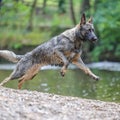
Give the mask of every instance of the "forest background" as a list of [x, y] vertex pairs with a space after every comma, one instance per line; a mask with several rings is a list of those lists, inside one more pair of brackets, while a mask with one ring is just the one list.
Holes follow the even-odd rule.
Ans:
[[65, 30], [73, 27], [77, 24], [79, 23], [82, 12], [86, 13], [87, 18], [88, 18], [93, 15], [93, 20], [98, 38], [99, 38], [98, 42], [95, 44], [87, 43], [84, 45], [83, 56], [86, 62], [99, 61], [107, 60], [110, 61], [116, 61], [120, 62], [120, 1], [118, 0], [112, 1], [114, 0], [0, 0], [0, 49], [8, 49], [14, 51], [19, 54], [23, 54], [31, 50], [40, 44], [46, 41], [47, 41], [54, 36], [59, 34]]

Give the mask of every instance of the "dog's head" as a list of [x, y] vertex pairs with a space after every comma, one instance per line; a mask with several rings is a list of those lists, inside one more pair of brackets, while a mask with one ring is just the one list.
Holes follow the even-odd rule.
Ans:
[[90, 18], [86, 23], [86, 19], [85, 14], [82, 14], [81, 20], [79, 26], [79, 32], [78, 33], [80, 37], [83, 41], [89, 40], [89, 41], [93, 42], [97, 41], [97, 36], [96, 36], [94, 31], [94, 27], [92, 23], [92, 18]]

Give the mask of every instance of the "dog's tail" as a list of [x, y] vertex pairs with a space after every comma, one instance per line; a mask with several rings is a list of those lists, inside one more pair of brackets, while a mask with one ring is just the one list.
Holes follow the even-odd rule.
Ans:
[[23, 58], [24, 55], [16, 55], [14, 52], [6, 50], [0, 50], [0, 57], [2, 57], [6, 59], [11, 62], [16, 63], [22, 58]]

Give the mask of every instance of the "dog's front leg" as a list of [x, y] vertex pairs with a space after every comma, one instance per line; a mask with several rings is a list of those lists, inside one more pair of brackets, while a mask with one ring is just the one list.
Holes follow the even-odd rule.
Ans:
[[58, 56], [61, 58], [64, 64], [62, 68], [61, 69], [61, 75], [64, 76], [67, 70], [67, 68], [69, 64], [69, 62], [62, 52], [56, 49], [55, 52], [57, 55]]
[[93, 79], [98, 80], [99, 80], [99, 77], [97, 76], [93, 73], [91, 71], [83, 62], [81, 58], [77, 59], [79, 60], [73, 60], [72, 63], [76, 65], [76, 66], [82, 70], [87, 74], [93, 78]]

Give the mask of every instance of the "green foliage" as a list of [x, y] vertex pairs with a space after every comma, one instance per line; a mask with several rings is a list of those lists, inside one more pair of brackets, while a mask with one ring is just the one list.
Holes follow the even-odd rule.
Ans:
[[66, 11], [65, 0], [59, 0], [58, 7], [59, 13], [65, 13]]
[[[59, 33], [60, 30], [61, 32], [63, 31], [58, 29], [61, 27], [57, 27], [55, 26], [63, 25], [63, 27], [67, 25], [68, 27], [71, 23], [71, 19], [70, 21], [69, 17], [66, 17], [67, 14], [59, 14], [58, 11], [58, 2], [52, 1], [47, 1], [47, 5], [45, 10], [45, 14], [46, 15], [42, 14], [42, 10], [43, 9], [39, 9], [40, 7], [42, 8], [42, 3], [44, 2], [40, 0], [40, 1], [38, 0], [37, 5], [38, 8], [36, 8], [35, 13], [33, 20], [33, 28], [35, 28], [31, 31], [27, 31], [26, 29], [28, 25], [30, 12], [31, 6], [33, 1], [31, 0], [26, 0], [23, 2], [21, 1], [5, 0], [1, 2], [4, 4], [2, 4], [0, 12], [0, 47], [2, 48], [7, 47], [16, 49], [20, 49], [22, 46], [23, 45], [36, 45], [40, 44], [40, 43], [50, 39], [50, 37], [54, 37], [52, 36]], [[44, 26], [43, 29], [42, 29], [38, 26]]]
[[[120, 28], [120, 16], [119, 12], [120, 14], [119, 7], [120, 9], [120, 4], [119, 0], [117, 0], [113, 2], [113, 0], [111, 0], [107, 1], [109, 0], [104, 1], [104, 0], [97, 5], [97, 10], [95, 12], [95, 23], [99, 32], [100, 37], [98, 38], [100, 39], [99, 46], [97, 46], [93, 53], [94, 57], [94, 59], [96, 59], [97, 61], [98, 57], [99, 57], [104, 54], [107, 53], [117, 57], [120, 58], [119, 55], [120, 57], [120, 32], [119, 34]], [[108, 56], [109, 58], [109, 55]]]
[[[33, 28], [32, 31], [27, 31], [26, 29], [29, 23], [30, 14], [31, 10], [31, 6], [33, 2], [33, 0], [23, 0], [25, 1], [17, 0], [2, 0], [2, 5], [0, 11], [0, 47], [11, 47], [17, 49], [21, 48], [23, 44], [24, 45], [36, 45], [47, 40], [65, 30], [65, 28], [68, 28], [73, 25], [71, 20], [70, 13], [69, 1], [65, 0], [65, 1], [61, 0], [56, 1], [54, 0], [47, 0], [47, 2], [44, 15], [42, 9], [43, 5], [43, 0], [38, 0], [37, 3], [36, 9], [34, 11], [34, 17], [32, 20], [31, 24]], [[85, 11], [86, 15], [90, 16], [89, 15], [94, 13], [94, 21], [97, 32], [99, 36], [98, 46], [92, 51], [92, 55], [91, 56], [94, 60], [98, 61], [99, 60], [103, 60], [102, 58], [103, 56], [104, 60], [112, 56], [113, 57], [117, 58], [117, 61], [120, 61], [120, 33], [119, 35], [120, 27], [120, 16], [119, 12], [120, 4], [119, 0], [90, 0], [90, 4], [91, 6], [90, 10]], [[80, 7], [83, 0], [74, 0], [73, 2], [74, 6], [74, 10], [77, 22], [79, 22], [80, 18]], [[62, 1], [62, 5], [58, 2], [60, 2]]]
[[4, 0], [3, 3], [3, 4], [0, 11], [1, 16], [0, 17], [0, 24], [12, 25], [10, 26], [15, 25], [17, 25], [17, 27], [20, 23], [21, 25], [26, 23], [27, 22], [26, 19], [28, 15], [29, 11], [29, 7], [28, 7], [24, 5], [23, 5], [21, 1], [17, 2], [12, 0], [7, 1], [9, 0]]

